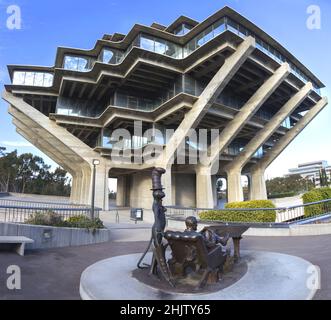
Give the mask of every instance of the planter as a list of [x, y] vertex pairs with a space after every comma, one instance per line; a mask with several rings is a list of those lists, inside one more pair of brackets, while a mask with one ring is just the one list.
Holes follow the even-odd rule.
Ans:
[[26, 249], [40, 249], [61, 248], [66, 247], [87, 245], [108, 242], [110, 239], [110, 231], [107, 229], [98, 229], [94, 231], [85, 229], [71, 228], [64, 228], [44, 226], [39, 226], [23, 224], [5, 223], [0, 223], [0, 236], [24, 236], [33, 239], [35, 243], [26, 245]]

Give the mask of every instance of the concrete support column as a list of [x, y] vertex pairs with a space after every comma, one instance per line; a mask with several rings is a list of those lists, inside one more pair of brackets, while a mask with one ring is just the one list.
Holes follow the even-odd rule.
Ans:
[[227, 180], [228, 186], [227, 184], [228, 190], [228, 201], [229, 203], [234, 202], [239, 202], [244, 201], [243, 190], [241, 180], [241, 170], [236, 169], [232, 169], [227, 171]]
[[261, 167], [256, 167], [255, 169], [251, 171], [251, 188], [250, 190], [251, 200], [267, 200], [267, 192], [265, 180], [265, 169]]
[[217, 208], [218, 204], [218, 195], [216, 185], [217, 181], [219, 177], [215, 175], [212, 175], [211, 179], [212, 183], [213, 196], [214, 208]]
[[[212, 182], [211, 169], [208, 167], [197, 167], [196, 170], [196, 204], [197, 208], [214, 208], [214, 193], [213, 186]], [[215, 187], [214, 187], [215, 190], [217, 188]]]
[[116, 205], [119, 207], [126, 207], [127, 205], [127, 177], [125, 176], [119, 176], [117, 179], [117, 188], [116, 201]]
[[72, 176], [72, 183], [71, 192], [70, 201], [73, 203], [78, 203], [79, 201], [79, 190], [81, 182], [81, 177], [78, 175], [76, 174]]
[[[96, 174], [95, 195], [95, 206], [103, 209], [104, 210], [109, 210], [109, 181], [108, 183], [109, 175], [109, 169], [111, 169], [104, 165], [100, 165], [96, 167]], [[93, 174], [93, 168], [91, 168], [91, 174], [89, 178], [90, 186], [90, 198], [89, 203], [91, 203], [92, 196]]]

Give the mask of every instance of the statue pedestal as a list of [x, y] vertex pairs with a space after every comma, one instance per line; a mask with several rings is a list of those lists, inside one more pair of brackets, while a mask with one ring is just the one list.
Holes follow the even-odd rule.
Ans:
[[[306, 284], [310, 274], [307, 273], [308, 268], [313, 266], [309, 262], [298, 257], [282, 254], [270, 252], [246, 251], [241, 251], [241, 261], [246, 261], [248, 269], [247, 273], [237, 282], [227, 287], [217, 291], [208, 293], [204, 292], [189, 293], [185, 292], [175, 292], [168, 289], [160, 289], [143, 283], [132, 276], [141, 254], [136, 254], [116, 257], [98, 262], [88, 268], [82, 273], [80, 285], [80, 293], [83, 300], [199, 300], [301, 300], [312, 299], [317, 290], [307, 288]], [[147, 254], [145, 261], [151, 262], [151, 254]]]

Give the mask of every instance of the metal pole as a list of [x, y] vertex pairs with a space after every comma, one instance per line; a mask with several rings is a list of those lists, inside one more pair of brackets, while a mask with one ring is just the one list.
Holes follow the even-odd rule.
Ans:
[[94, 219], [95, 203], [95, 191], [96, 175], [96, 166], [97, 165], [93, 164], [93, 176], [92, 181], [93, 179], [92, 184], [92, 195], [91, 212], [91, 217], [93, 221]]

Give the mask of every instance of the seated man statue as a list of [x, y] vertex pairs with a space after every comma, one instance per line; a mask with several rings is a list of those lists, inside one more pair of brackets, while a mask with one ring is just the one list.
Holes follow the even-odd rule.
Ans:
[[[200, 232], [202, 235], [204, 239], [207, 248], [210, 250], [214, 248], [218, 245], [226, 246], [230, 237], [228, 234], [226, 237], [222, 238], [219, 236], [213, 231], [205, 228]], [[186, 226], [186, 232], [197, 232], [197, 228], [198, 224], [197, 220], [195, 217], [191, 216], [191, 217], [186, 218], [185, 222]]]

